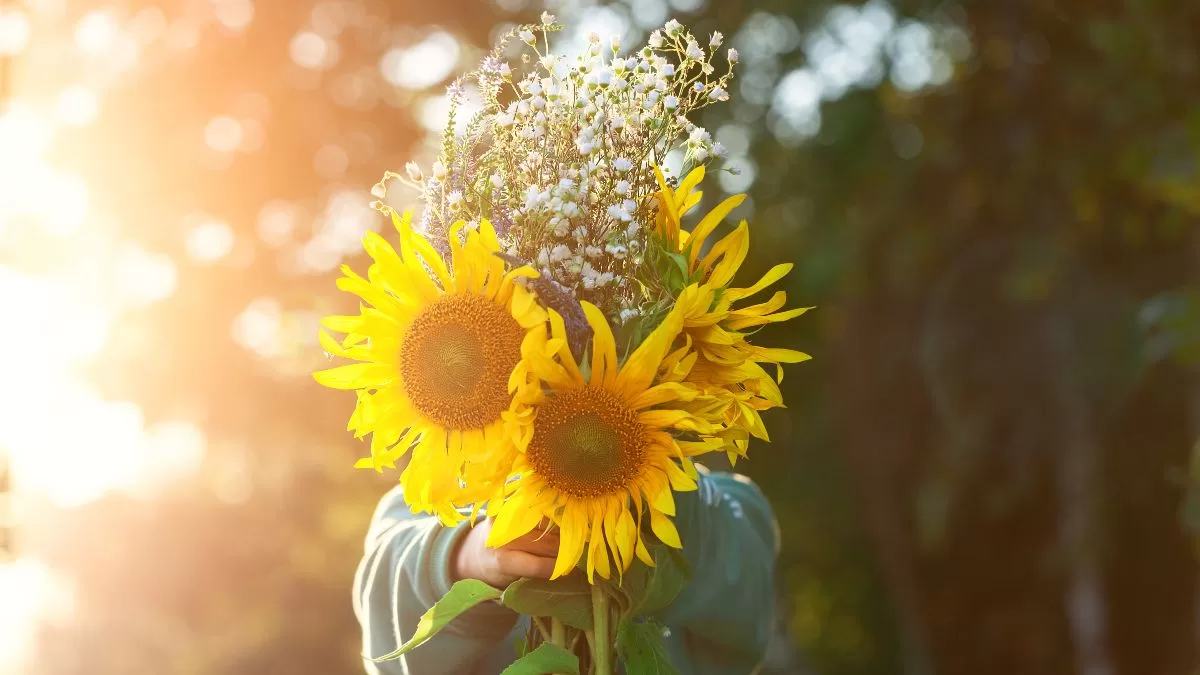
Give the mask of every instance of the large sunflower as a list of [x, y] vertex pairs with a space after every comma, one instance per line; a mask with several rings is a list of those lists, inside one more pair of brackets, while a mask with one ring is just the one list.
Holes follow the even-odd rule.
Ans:
[[494, 230], [485, 220], [478, 229], [462, 233], [461, 224], [449, 236], [450, 266], [422, 235], [412, 230], [407, 212], [402, 218], [393, 212], [392, 220], [399, 235], [399, 252], [373, 231], [364, 237], [364, 247], [373, 260], [365, 279], [345, 266], [337, 287], [357, 295], [366, 303], [358, 315], [326, 317], [324, 327], [347, 334], [340, 344], [322, 330], [321, 343], [328, 352], [360, 362], [314, 373], [316, 381], [331, 388], [357, 390], [358, 402], [348, 425], [358, 438], [371, 434], [370, 455], [356, 465], [378, 470], [391, 466], [411, 448], [413, 456], [401, 476], [406, 501], [416, 510], [437, 514], [447, 524], [463, 519], [455, 508], [490, 497], [503, 483], [512, 460], [514, 420], [505, 421], [503, 414], [523, 395], [510, 392], [508, 384], [528, 329], [545, 324], [546, 314], [514, 277], [537, 275], [530, 267], [506, 272]]
[[589, 580], [623, 573], [636, 557], [653, 564], [641, 534], [642, 514], [648, 514], [653, 533], [668, 546], [681, 547], [680, 537], [670, 517], [676, 512], [672, 490], [695, 490], [697, 473], [689, 456], [695, 445], [678, 442], [673, 434], [688, 431], [704, 434], [715, 430], [704, 420], [681, 407], [697, 393], [690, 384], [655, 381], [664, 359], [683, 326], [683, 314], [673, 311], [623, 363], [619, 365], [613, 334], [602, 312], [587, 302], [583, 308], [593, 333], [586, 375], [572, 356], [561, 316], [551, 311], [549, 327], [534, 327], [523, 346], [523, 358], [514, 376], [530, 385], [531, 397], [521, 402], [509, 417], [533, 421], [519, 440], [514, 479], [507, 487], [504, 501], [492, 501], [488, 514], [496, 516], [487, 544], [499, 547], [534, 529], [546, 517], [560, 528], [561, 541], [553, 578], [570, 572], [587, 549], [586, 568]]
[[[704, 393], [690, 404], [694, 407], [704, 405], [709, 414], [718, 414], [724, 418], [731, 462], [744, 452], [750, 435], [768, 440], [759, 412], [783, 404], [778, 384], [783, 379], [780, 364], [808, 360], [810, 356], [797, 350], [761, 347], [751, 344], [747, 338], [761, 326], [793, 319], [812, 308], [807, 307], [781, 311], [786, 301], [786, 292], [777, 290], [768, 301], [746, 306], [734, 306], [759, 293], [784, 277], [793, 268], [791, 263], [776, 265], [751, 287], [737, 288], [729, 286], [749, 251], [749, 227], [743, 219], [734, 230], [705, 249], [706, 242], [724, 218], [743, 201], [745, 194], [729, 197], [702, 218], [690, 232], [681, 229], [681, 217], [699, 202], [701, 193], [695, 190], [704, 176], [704, 167], [697, 167], [673, 190], [658, 172], [660, 186], [657, 230], [671, 248], [685, 257], [691, 281], [698, 282], [684, 288], [676, 302], [685, 319], [680, 342], [698, 356], [676, 379], [697, 384]], [[777, 376], [768, 375], [762, 364], [775, 364]]]

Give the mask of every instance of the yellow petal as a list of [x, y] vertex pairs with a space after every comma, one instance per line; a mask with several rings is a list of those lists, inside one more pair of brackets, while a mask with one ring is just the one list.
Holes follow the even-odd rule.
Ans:
[[607, 319], [601, 311], [593, 304], [585, 301], [581, 303], [587, 320], [593, 331], [591, 358], [591, 376], [590, 385], [611, 387], [616, 378], [617, 370], [617, 358], [615, 341]]
[[793, 267], [793, 263], [784, 263], [776, 265], [772, 268], [757, 282], [748, 288], [738, 289], [731, 288], [726, 292], [726, 296], [732, 300], [736, 300], [751, 296], [763, 290], [783, 277], [790, 272]]
[[565, 513], [560, 524], [560, 545], [555, 567], [551, 578], [557, 578], [567, 574], [575, 567], [583, 551], [587, 525], [586, 518], [568, 509]]
[[318, 383], [330, 388], [347, 390], [351, 389], [377, 387], [390, 383], [395, 377], [395, 368], [389, 364], [373, 363], [356, 363], [319, 371], [313, 373], [314, 378]]
[[711, 210], [691, 232], [689, 238], [688, 260], [690, 269], [694, 269], [697, 258], [707, 238], [724, 219], [729, 213], [743, 202], [746, 197], [745, 193], [729, 197]]
[[653, 509], [650, 510], [651, 522], [651, 527], [655, 535], [664, 543], [674, 548], [681, 549], [682, 545], [677, 529], [669, 517]]

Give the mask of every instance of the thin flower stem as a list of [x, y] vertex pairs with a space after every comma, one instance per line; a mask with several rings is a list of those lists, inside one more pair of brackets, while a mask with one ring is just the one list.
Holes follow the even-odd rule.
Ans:
[[551, 618], [551, 627], [550, 642], [557, 646], [566, 647], [566, 633], [564, 624], [558, 618]]
[[612, 669], [611, 656], [613, 648], [612, 640], [609, 634], [609, 608], [608, 597], [603, 588], [594, 584], [591, 589], [594, 631], [595, 637], [592, 647], [592, 652], [596, 675], [612, 675]]

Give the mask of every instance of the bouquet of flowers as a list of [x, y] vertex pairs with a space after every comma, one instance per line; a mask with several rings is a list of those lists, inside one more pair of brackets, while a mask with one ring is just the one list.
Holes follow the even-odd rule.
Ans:
[[[406, 458], [399, 482], [413, 511], [434, 514], [447, 526], [493, 517], [488, 545], [501, 546], [540, 527], [558, 528], [561, 541], [552, 580], [521, 579], [502, 591], [475, 580], [460, 581], [422, 620], [415, 634], [387, 660], [419, 646], [457, 615], [479, 602], [498, 601], [534, 618], [512, 673], [610, 673], [619, 659], [629, 672], [669, 672], [660, 628], [647, 618], [685, 588], [687, 571], [674, 521], [675, 493], [697, 488], [696, 457], [724, 451], [732, 463], [745, 455], [750, 437], [768, 440], [760, 412], [781, 405], [781, 364], [808, 359], [802, 352], [751, 344], [756, 328], [798, 316], [808, 308], [784, 310], [785, 292], [753, 299], [789, 272], [791, 264], [779, 264], [750, 286], [731, 285], [750, 244], [745, 220], [718, 239], [717, 230], [745, 195], [730, 196], [685, 230], [683, 221], [701, 200], [706, 167], [725, 150], [687, 116], [712, 103], [726, 100], [737, 52], [719, 50], [723, 37], [715, 32], [705, 46], [673, 20], [633, 54], [592, 34], [585, 52], [572, 58], [551, 53], [548, 35], [561, 27], [546, 13], [540, 25], [522, 26], [501, 41], [470, 78], [484, 102], [460, 131], [455, 120], [468, 80], [450, 86], [452, 109], [439, 158], [427, 172], [412, 162], [404, 175], [388, 173], [372, 192], [382, 200], [394, 179], [418, 188], [424, 208], [416, 220], [375, 201], [396, 227], [397, 245], [371, 231], [363, 240], [372, 261], [365, 278], [346, 267], [337, 287], [362, 299], [358, 315], [327, 317], [321, 342], [327, 352], [356, 362], [315, 373], [318, 383], [358, 394], [348, 428], [359, 438], [370, 437], [370, 454], [357, 465], [381, 471]], [[670, 152], [682, 160], [681, 181], [661, 170]], [[515, 69], [504, 56], [517, 40], [529, 47]]]

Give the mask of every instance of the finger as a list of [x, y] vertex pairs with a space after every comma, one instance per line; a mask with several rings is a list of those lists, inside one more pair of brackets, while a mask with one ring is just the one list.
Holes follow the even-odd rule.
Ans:
[[555, 565], [555, 558], [539, 556], [522, 551], [514, 550], [499, 550], [497, 554], [497, 561], [500, 572], [504, 574], [519, 577], [527, 577], [549, 579], [553, 572]]

